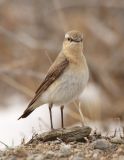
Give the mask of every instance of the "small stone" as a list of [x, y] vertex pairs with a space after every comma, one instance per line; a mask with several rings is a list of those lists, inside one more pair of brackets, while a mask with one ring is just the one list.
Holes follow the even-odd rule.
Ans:
[[95, 149], [94, 152], [95, 153], [99, 154], [99, 155], [103, 153], [103, 151], [99, 149]]
[[98, 153], [94, 153], [92, 157], [94, 158], [92, 159], [98, 159], [98, 155], [99, 157]]
[[119, 155], [115, 153], [114, 155], [113, 153], [113, 158], [117, 158], [118, 156]]
[[44, 159], [43, 155], [39, 154], [41, 155], [39, 155], [34, 159], [37, 160], [43, 160]]
[[104, 152], [103, 151], [99, 149], [95, 149], [93, 152], [92, 156], [93, 158], [93, 160], [97, 160], [101, 158], [99, 157], [102, 157]]
[[47, 154], [44, 156], [44, 159], [50, 159], [54, 157], [55, 153], [53, 151], [49, 151], [45, 153]]
[[111, 139], [111, 143], [120, 144], [124, 144], [124, 140], [118, 137], [115, 137]]
[[84, 155], [82, 153], [78, 153], [76, 156], [75, 154], [72, 160], [85, 160]]
[[75, 148], [74, 151], [76, 153], [80, 152], [80, 149]]
[[33, 154], [35, 155], [31, 155], [27, 157], [27, 160], [35, 160], [33, 159], [38, 160], [43, 160], [44, 158], [42, 154], [36, 154], [38, 155]]
[[103, 139], [99, 139], [95, 141], [94, 140], [93, 145], [94, 149], [98, 149], [103, 150], [109, 149], [111, 145], [107, 140]]
[[33, 157], [35, 156], [31, 155], [27, 157], [27, 160], [33, 160], [35, 158]]
[[71, 148], [77, 148], [77, 144], [73, 144], [72, 146], [71, 144]]
[[76, 143], [78, 142], [74, 141], [69, 143], [71, 145], [77, 144]]
[[122, 148], [118, 148], [116, 152], [118, 153], [116, 154], [123, 155], [124, 155], [124, 150]]
[[[10, 158], [10, 160], [16, 160], [17, 158], [13, 156], [13, 157]], [[2, 160], [2, 159], [1, 158], [1, 160]]]
[[100, 160], [106, 160], [106, 157], [101, 157]]
[[76, 143], [79, 145], [83, 145], [83, 143], [81, 142]]
[[52, 144], [60, 144], [62, 142], [59, 140], [54, 140], [56, 141], [52, 141]]
[[119, 160], [124, 160], [124, 155], [120, 155], [118, 159]]
[[63, 145], [60, 147], [59, 156], [60, 157], [66, 157], [70, 155], [71, 153], [71, 145]]
[[91, 156], [92, 155], [86, 154], [85, 157], [87, 159], [89, 159]]

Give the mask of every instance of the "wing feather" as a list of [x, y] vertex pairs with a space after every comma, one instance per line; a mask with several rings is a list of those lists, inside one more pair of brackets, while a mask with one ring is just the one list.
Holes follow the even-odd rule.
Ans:
[[29, 104], [27, 108], [29, 108], [40, 96], [45, 90], [47, 90], [50, 85], [61, 75], [67, 66], [68, 66], [69, 62], [65, 57], [61, 62], [53, 67], [51, 67], [42, 83], [41, 84], [38, 88], [35, 93], [35, 95], [31, 102]]

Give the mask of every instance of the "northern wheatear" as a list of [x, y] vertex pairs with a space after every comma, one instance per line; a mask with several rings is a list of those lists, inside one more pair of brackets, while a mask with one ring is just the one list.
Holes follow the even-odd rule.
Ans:
[[64, 127], [63, 120], [63, 111], [64, 105], [70, 102], [78, 97], [82, 92], [88, 81], [89, 75], [87, 64], [83, 52], [83, 39], [82, 34], [78, 31], [73, 31], [70, 31], [65, 34], [65, 38], [63, 44], [62, 50], [60, 52], [58, 56], [48, 71], [46, 75], [46, 76], [37, 90], [34, 97], [29, 104], [27, 108], [24, 112], [19, 119], [21, 118], [25, 118], [38, 107], [41, 105], [48, 103], [49, 105], [50, 119], [51, 123], [51, 127], [53, 130], [52, 115], [51, 109], [53, 105], [53, 104], [60, 105], [61, 107], [61, 120], [62, 128]]

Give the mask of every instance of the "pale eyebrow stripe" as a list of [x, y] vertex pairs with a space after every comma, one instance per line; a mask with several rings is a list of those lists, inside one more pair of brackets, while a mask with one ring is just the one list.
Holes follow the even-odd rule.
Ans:
[[65, 34], [65, 38], [68, 38], [70, 36], [67, 34]]

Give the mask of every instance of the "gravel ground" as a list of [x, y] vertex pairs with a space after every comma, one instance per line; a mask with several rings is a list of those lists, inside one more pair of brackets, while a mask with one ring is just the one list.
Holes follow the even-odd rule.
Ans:
[[96, 135], [90, 135], [87, 139], [86, 137], [86, 142], [75, 142], [77, 141], [67, 143], [67, 144], [63, 142], [59, 139], [54, 141], [42, 142], [40, 141], [35, 143], [34, 141], [32, 144], [24, 144], [12, 149], [12, 148], [0, 152], [0, 160], [18, 160], [16, 159], [23, 160], [45, 160], [49, 159], [54, 160], [124, 160], [124, 139], [115, 137], [114, 138], [98, 136]]

